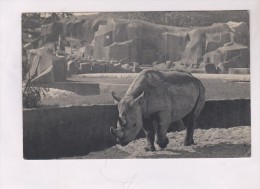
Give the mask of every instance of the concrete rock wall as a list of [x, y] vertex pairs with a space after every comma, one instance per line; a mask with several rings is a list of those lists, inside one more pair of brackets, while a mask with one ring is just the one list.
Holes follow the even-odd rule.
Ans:
[[[243, 67], [249, 67], [250, 62], [248, 58], [243, 58], [249, 56], [249, 32], [247, 24], [242, 22], [216, 23], [210, 26], [204, 27], [180, 28], [182, 27], [166, 26], [160, 25], [138, 20], [108, 19], [107, 24], [105, 25], [101, 25], [95, 34], [93, 42], [94, 46], [94, 58], [106, 60], [114, 59], [119, 61], [123, 57], [127, 57], [131, 60], [132, 59], [141, 64], [151, 64], [156, 61], [160, 62], [160, 56], [164, 57], [165, 61], [178, 61], [182, 60], [187, 67], [192, 64], [209, 63], [213, 63], [217, 65], [225, 60], [226, 61], [238, 56], [242, 50], [247, 50], [248, 53], [243, 53], [242, 58], [244, 63]], [[132, 41], [129, 50], [121, 50], [120, 53], [108, 53], [108, 51], [113, 51], [114, 46], [110, 44], [121, 42]], [[233, 43], [232, 47], [229, 45]]]
[[70, 107], [28, 110], [24, 110], [23, 114], [24, 120], [23, 124], [24, 150], [24, 158], [29, 159], [44, 159], [86, 154], [94, 150], [101, 150], [112, 145], [116, 145], [114, 139], [110, 136], [109, 127], [116, 124], [117, 116], [117, 108], [113, 105], [103, 106], [90, 106]]
[[[23, 112], [23, 141], [24, 159], [47, 159], [63, 157], [68, 157], [87, 154], [92, 151], [101, 150], [116, 144], [115, 139], [110, 135], [109, 128], [116, 125], [118, 114], [117, 105], [96, 105], [92, 106], [78, 106], [41, 109], [25, 109]], [[231, 127], [251, 124], [250, 107], [250, 99], [238, 99], [236, 100], [217, 100], [207, 101], [200, 117], [197, 127], [202, 129], [217, 128], [227, 128]], [[180, 130], [180, 128], [176, 128], [174, 123], [170, 129], [172, 131]], [[141, 132], [139, 136], [144, 136]]]
[[59, 82], [66, 81], [67, 75], [67, 64], [65, 58], [65, 57], [56, 56], [52, 53], [52, 49], [48, 48], [41, 48], [37, 49], [33, 49], [29, 51], [28, 55], [28, 59], [31, 67], [29, 73], [31, 78], [34, 74], [36, 74], [36, 78], [34, 78], [33, 83], [35, 84], [40, 83]]

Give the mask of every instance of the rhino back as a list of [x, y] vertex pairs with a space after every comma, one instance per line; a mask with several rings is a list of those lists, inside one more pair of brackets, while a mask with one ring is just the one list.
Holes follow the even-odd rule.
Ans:
[[176, 74], [172, 74], [166, 73], [161, 72], [152, 70], [144, 70], [137, 76], [128, 89], [125, 95], [125, 97], [130, 97], [135, 98], [137, 97], [143, 92], [147, 93], [150, 90], [154, 90], [154, 91], [162, 89], [166, 87], [168, 83], [172, 83], [176, 82], [176, 79], [178, 79], [178, 75], [176, 78]]
[[144, 77], [146, 81], [145, 91], [147, 100], [147, 111], [150, 113], [161, 111], [170, 111], [171, 113], [172, 121], [174, 121], [182, 118], [190, 112], [191, 112], [195, 105], [198, 98], [201, 82], [190, 74], [183, 72], [168, 72], [150, 71], [146, 71]]

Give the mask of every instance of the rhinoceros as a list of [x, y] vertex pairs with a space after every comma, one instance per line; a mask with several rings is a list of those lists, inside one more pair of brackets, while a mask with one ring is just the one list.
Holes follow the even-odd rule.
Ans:
[[119, 118], [117, 123], [117, 127], [111, 127], [110, 132], [123, 147], [132, 141], [133, 141], [142, 129], [144, 130], [146, 137], [147, 144], [145, 150], [150, 151], [154, 151], [155, 149], [154, 143], [155, 139], [160, 148], [164, 148], [168, 145], [169, 141], [166, 135], [170, 123], [178, 121], [183, 123], [186, 129], [186, 135], [184, 141], [184, 145], [188, 146], [194, 144], [193, 136], [194, 126], [205, 103], [205, 89], [202, 82], [187, 72], [173, 71], [167, 72], [152, 70], [144, 70], [138, 75], [130, 86], [123, 98], [120, 98], [116, 93], [112, 92], [112, 96], [118, 103]]

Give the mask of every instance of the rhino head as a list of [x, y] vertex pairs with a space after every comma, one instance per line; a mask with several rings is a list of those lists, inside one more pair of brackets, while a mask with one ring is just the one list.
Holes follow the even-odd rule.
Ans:
[[142, 128], [143, 127], [142, 112], [142, 106], [144, 99], [144, 93], [143, 93], [135, 99], [131, 98], [121, 98], [113, 92], [112, 91], [112, 95], [114, 99], [118, 102], [118, 106], [119, 116], [117, 124], [117, 128], [111, 127], [110, 129], [110, 133], [116, 138], [119, 143], [123, 146], [127, 145], [130, 142], [134, 140]]

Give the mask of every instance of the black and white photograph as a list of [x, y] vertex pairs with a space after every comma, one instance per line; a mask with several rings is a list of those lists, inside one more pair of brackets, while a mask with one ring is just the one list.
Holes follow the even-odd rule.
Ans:
[[260, 184], [260, 86], [260, 36], [260, 0], [159, 0], [0, 0], [0, 189], [147, 189], [173, 189], [260, 189]]
[[118, 12], [77, 13], [69, 12], [22, 13], [22, 22], [23, 122], [23, 151], [25, 159], [101, 159], [162, 158], [213, 158], [250, 157], [251, 152], [250, 87], [250, 49], [249, 10], [226, 10], [224, 11]]

